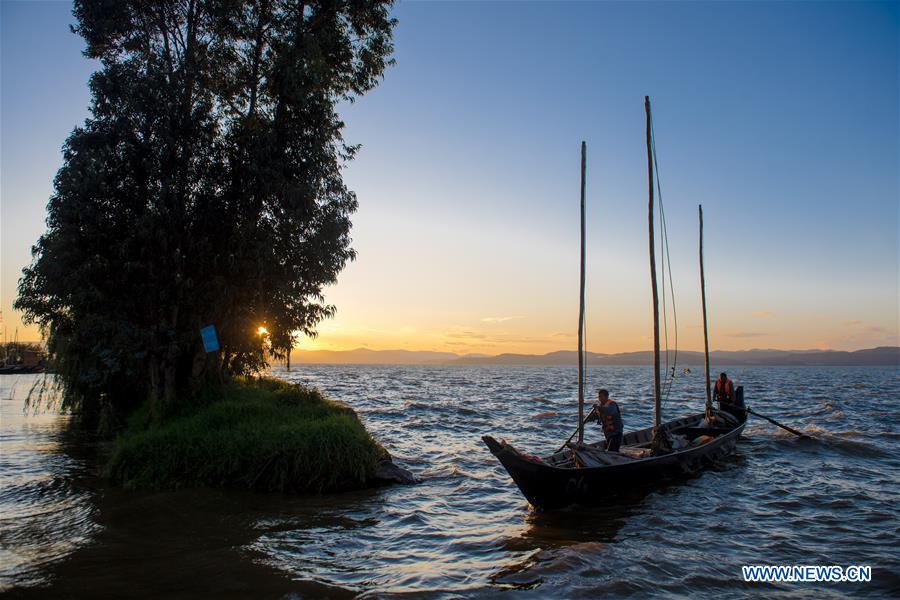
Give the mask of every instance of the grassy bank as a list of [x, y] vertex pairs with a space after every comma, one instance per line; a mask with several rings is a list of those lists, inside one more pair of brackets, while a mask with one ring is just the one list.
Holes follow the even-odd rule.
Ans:
[[370, 436], [352, 410], [325, 398], [316, 390], [269, 379], [231, 383], [201, 397], [162, 423], [145, 428], [146, 413], [140, 411], [132, 417], [126, 430], [118, 437], [105, 473], [116, 482], [132, 488], [170, 488], [200, 486], [240, 487], [271, 491], [310, 492], [337, 491], [365, 487], [374, 476], [377, 461], [386, 453]]

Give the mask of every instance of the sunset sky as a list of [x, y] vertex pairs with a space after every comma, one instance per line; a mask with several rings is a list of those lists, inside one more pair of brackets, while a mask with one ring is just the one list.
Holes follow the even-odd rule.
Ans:
[[[358, 257], [326, 293], [338, 316], [321, 324], [319, 339], [301, 341], [301, 348], [442, 350], [461, 353], [542, 352], [574, 348], [577, 325], [579, 146], [586, 139], [588, 150], [588, 349], [599, 353], [649, 349], [652, 330], [647, 252], [643, 95], [651, 95], [672, 256], [681, 349], [703, 349], [697, 257], [697, 203], [703, 203], [711, 349], [812, 348], [854, 349], [900, 343], [900, 93], [900, 11], [897, 3], [449, 3], [402, 2], [396, 6], [395, 65], [378, 88], [344, 111], [347, 141], [364, 145], [358, 159], [346, 168], [346, 180], [360, 199], [352, 233]], [[18, 276], [44, 226], [45, 207], [67, 134], [87, 116], [89, 74], [97, 65], [81, 57], [82, 40], [67, 29], [72, 20], [69, 2], [0, 2], [2, 57], [0, 197], [0, 297], [7, 338], [38, 339], [39, 332], [22, 326], [12, 308]]]

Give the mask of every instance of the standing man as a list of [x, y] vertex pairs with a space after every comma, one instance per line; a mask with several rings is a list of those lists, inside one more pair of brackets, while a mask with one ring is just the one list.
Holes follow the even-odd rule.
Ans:
[[733, 382], [728, 378], [726, 373], [722, 372], [716, 381], [714, 393], [714, 399], [718, 401], [720, 410], [733, 416], [740, 422], [746, 421], [747, 413], [745, 407], [742, 390], [739, 387], [740, 394], [736, 393]]
[[726, 373], [722, 372], [716, 382], [714, 393], [714, 399], [720, 403], [720, 408], [722, 403], [730, 404], [734, 404], [734, 387], [732, 381], [728, 378]]
[[599, 404], [595, 406], [596, 413], [606, 439], [606, 451], [611, 452], [618, 452], [623, 438], [623, 422], [618, 404], [614, 401], [610, 399], [608, 390], [604, 389], [599, 389], [598, 394]]

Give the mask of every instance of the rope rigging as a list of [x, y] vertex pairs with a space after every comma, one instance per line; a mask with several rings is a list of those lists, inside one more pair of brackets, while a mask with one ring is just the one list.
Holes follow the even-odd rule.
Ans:
[[[657, 157], [655, 131], [651, 115], [650, 123], [652, 160], [653, 159], [660, 225], [660, 238], [661, 242], [660, 255], [660, 267], [662, 283], [662, 306], [664, 339], [666, 348], [665, 357], [666, 365], [665, 390], [663, 394], [662, 403], [667, 401], [674, 381], [677, 362], [678, 346], [678, 337], [677, 314], [672, 273], [665, 213], [660, 181]], [[668, 315], [666, 296], [666, 277], [668, 273], [669, 293], [673, 318], [674, 340], [673, 356], [671, 366], [669, 362]]]

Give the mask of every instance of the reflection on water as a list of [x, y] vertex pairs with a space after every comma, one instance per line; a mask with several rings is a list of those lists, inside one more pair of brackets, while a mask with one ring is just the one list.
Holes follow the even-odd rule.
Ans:
[[67, 556], [90, 540], [96, 529], [92, 519], [94, 508], [92, 492], [72, 484], [85, 474], [85, 462], [78, 458], [78, 452], [68, 452], [67, 417], [54, 414], [26, 412], [24, 400], [34, 384], [43, 377], [38, 375], [0, 376], [0, 495], [0, 589], [7, 587], [13, 582], [26, 585], [42, 581], [44, 567]]
[[[118, 596], [203, 595], [333, 597], [419, 593], [427, 595], [571, 597], [610, 594], [640, 597], [722, 592], [732, 596], [782, 596], [802, 590], [820, 597], [882, 597], [899, 589], [896, 506], [900, 499], [899, 408], [884, 399], [900, 397], [900, 372], [894, 369], [743, 368], [728, 372], [748, 389], [748, 402], [759, 411], [798, 426], [818, 439], [803, 442], [762, 422], [751, 422], [736, 454], [702, 476], [600, 509], [533, 513], [479, 437], [486, 433], [505, 437], [527, 452], [545, 453], [574, 429], [575, 369], [553, 367], [304, 366], [275, 375], [316, 385], [333, 397], [353, 404], [371, 430], [402, 464], [426, 479], [423, 484], [317, 497], [278, 496], [236, 491], [125, 492], [107, 487], [93, 476], [96, 449], [65, 434], [65, 417], [22, 414], [21, 381], [12, 394], [10, 378], [0, 378], [3, 391], [0, 476], [0, 582], [18, 595]], [[746, 585], [739, 581], [741, 564], [872, 564], [875, 580], [869, 584]], [[645, 368], [591, 368], [591, 384], [610, 388], [623, 407], [628, 430], [648, 425], [652, 417]], [[663, 409], [670, 416], [702, 406], [702, 374], [677, 378], [675, 396]]]

